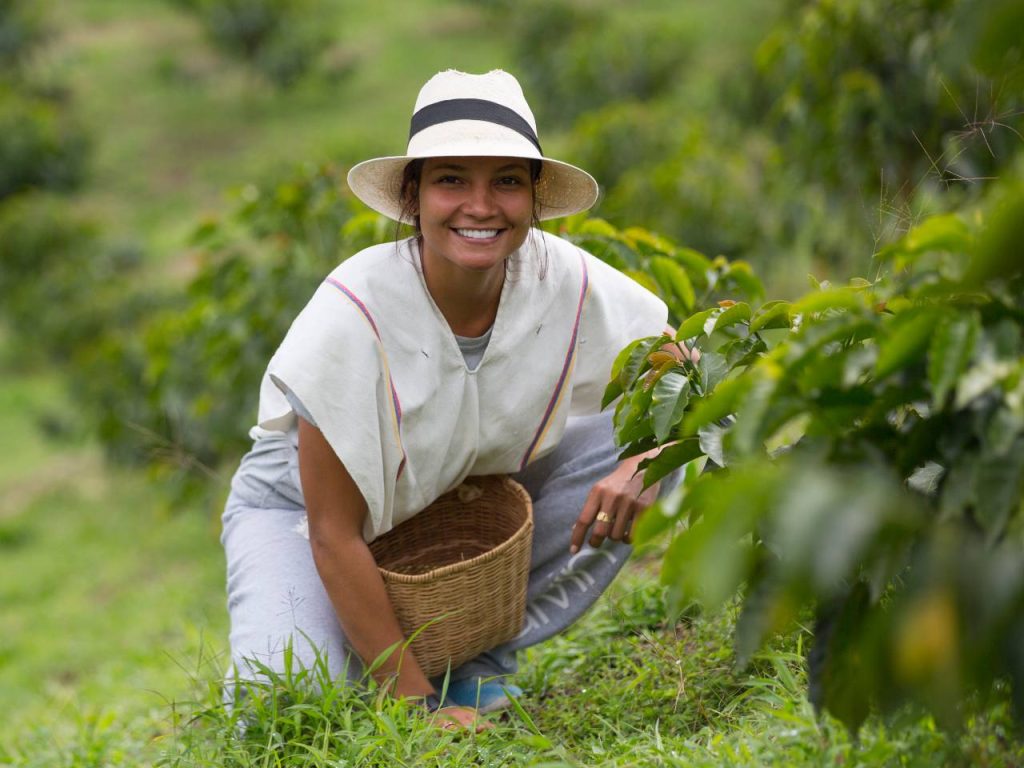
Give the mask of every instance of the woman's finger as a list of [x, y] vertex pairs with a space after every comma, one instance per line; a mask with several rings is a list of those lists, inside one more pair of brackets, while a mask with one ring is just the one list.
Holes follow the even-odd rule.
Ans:
[[609, 538], [618, 541], [623, 541], [635, 515], [635, 504], [630, 500], [626, 498], [625, 502], [616, 513], [615, 520]]
[[603, 504], [600, 510], [597, 512], [589, 541], [590, 545], [595, 548], [600, 547], [612, 531], [615, 518], [614, 508], [609, 509], [607, 505]]
[[584, 541], [587, 532], [599, 513], [600, 509], [600, 498], [596, 490], [592, 489], [587, 498], [579, 516], [573, 526], [570, 543], [570, 552], [574, 554], [578, 552]]

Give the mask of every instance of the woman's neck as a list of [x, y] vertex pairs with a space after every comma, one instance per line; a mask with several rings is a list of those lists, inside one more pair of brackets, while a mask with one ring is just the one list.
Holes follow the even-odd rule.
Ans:
[[493, 324], [497, 313], [505, 278], [504, 262], [493, 269], [485, 271], [476, 271], [464, 269], [443, 260], [429, 261], [421, 258], [424, 279], [428, 292], [455, 335], [473, 338], [483, 335]]

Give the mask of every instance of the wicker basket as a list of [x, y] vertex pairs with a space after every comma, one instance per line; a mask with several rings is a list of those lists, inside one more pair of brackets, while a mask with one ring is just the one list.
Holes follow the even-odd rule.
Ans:
[[423, 627], [410, 646], [424, 672], [429, 676], [445, 673], [450, 662], [452, 670], [480, 653], [515, 637], [521, 630], [524, 617], [533, 528], [532, 505], [528, 492], [506, 476], [474, 477], [439, 498], [426, 509], [369, 544], [406, 637]]

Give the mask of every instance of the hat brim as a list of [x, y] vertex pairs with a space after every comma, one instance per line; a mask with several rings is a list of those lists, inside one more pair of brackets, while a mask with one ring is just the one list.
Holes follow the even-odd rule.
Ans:
[[[540, 158], [543, 168], [536, 184], [537, 212], [539, 220], [547, 220], [570, 215], [589, 209], [597, 201], [599, 190], [596, 180], [587, 172], [570, 164], [547, 158]], [[400, 197], [403, 173], [407, 163], [417, 158], [410, 156], [390, 156], [366, 160], [353, 167], [346, 176], [349, 188], [360, 200], [372, 209], [396, 221], [414, 225], [413, 216], [404, 216]]]

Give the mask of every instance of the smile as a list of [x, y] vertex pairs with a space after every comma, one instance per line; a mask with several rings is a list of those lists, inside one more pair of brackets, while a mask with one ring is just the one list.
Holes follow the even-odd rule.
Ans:
[[500, 230], [496, 229], [462, 229], [455, 229], [456, 233], [463, 237], [480, 240], [493, 238], [497, 236]]

